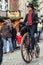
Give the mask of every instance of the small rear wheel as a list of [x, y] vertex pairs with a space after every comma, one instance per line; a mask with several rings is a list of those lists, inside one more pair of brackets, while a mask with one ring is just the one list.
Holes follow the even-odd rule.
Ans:
[[35, 57], [38, 58], [40, 54], [40, 48], [38, 44], [35, 45], [36, 48], [35, 53]]

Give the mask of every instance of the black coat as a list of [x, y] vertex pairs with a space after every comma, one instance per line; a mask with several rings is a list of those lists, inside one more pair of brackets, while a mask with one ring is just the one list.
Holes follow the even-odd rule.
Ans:
[[[21, 25], [21, 35], [23, 36], [27, 31], [27, 26], [26, 25], [28, 17], [28, 14], [26, 14], [25, 18], [22, 24], [24, 25]], [[35, 25], [35, 33], [37, 33], [37, 29], [38, 19], [38, 14], [34, 12], [32, 15], [32, 25]]]
[[[32, 24], [37, 24], [38, 22], [38, 14], [34, 12], [33, 11], [32, 18]], [[26, 23], [28, 18], [28, 14], [26, 14], [24, 21], [24, 23]]]
[[[34, 12], [33, 11], [32, 18], [32, 24], [36, 25], [37, 28], [38, 20], [38, 14]], [[28, 17], [28, 15], [27, 13], [23, 22], [20, 22], [19, 27], [19, 29], [20, 31], [22, 27], [26, 26], [27, 21]]]
[[15, 28], [13, 26], [12, 28], [12, 40], [15, 40], [16, 36], [16, 32], [17, 33]]
[[2, 60], [3, 56], [3, 41], [0, 35], [0, 65], [1, 65]]

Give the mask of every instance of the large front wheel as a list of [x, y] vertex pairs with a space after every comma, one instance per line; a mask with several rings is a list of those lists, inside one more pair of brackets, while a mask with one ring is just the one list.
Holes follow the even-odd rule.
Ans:
[[29, 41], [30, 43], [29, 34], [27, 33], [25, 33], [22, 39], [21, 44], [21, 53], [23, 60], [27, 63], [31, 62], [32, 59], [31, 54], [28, 47], [29, 47]]

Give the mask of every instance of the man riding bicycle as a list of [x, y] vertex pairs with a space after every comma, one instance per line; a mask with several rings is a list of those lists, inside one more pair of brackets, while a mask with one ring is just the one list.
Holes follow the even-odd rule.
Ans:
[[[28, 29], [28, 32], [30, 32], [31, 38], [31, 51], [33, 55], [34, 49], [35, 40], [34, 35], [36, 31], [37, 33], [37, 28], [38, 20], [38, 16], [36, 12], [34, 6], [33, 8], [33, 4], [29, 3], [27, 7], [28, 7], [28, 15], [27, 13], [24, 21], [24, 22], [26, 25]], [[24, 32], [24, 31], [27, 32], [27, 31], [26, 27], [25, 27], [21, 29], [21, 34], [25, 33]]]

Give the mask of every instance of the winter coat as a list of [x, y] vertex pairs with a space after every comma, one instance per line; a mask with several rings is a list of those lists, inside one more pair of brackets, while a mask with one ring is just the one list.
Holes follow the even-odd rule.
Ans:
[[[37, 24], [38, 22], [38, 14], [34, 12], [32, 14], [32, 24]], [[24, 21], [24, 23], [26, 23], [28, 18], [28, 14], [27, 13]]]
[[20, 36], [16, 36], [16, 41], [19, 46], [21, 44], [22, 36], [22, 35], [18, 35]]
[[17, 31], [16, 30], [13, 26], [12, 29], [12, 40], [15, 40], [16, 38]]
[[1, 30], [2, 38], [8, 38], [12, 37], [10, 26], [7, 25], [7, 23], [4, 23], [2, 26]]
[[3, 41], [0, 35], [0, 65], [1, 65], [3, 57]]

